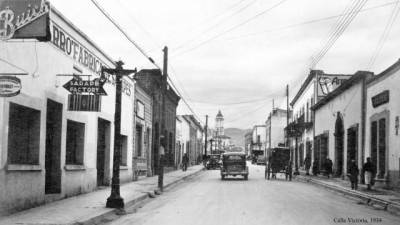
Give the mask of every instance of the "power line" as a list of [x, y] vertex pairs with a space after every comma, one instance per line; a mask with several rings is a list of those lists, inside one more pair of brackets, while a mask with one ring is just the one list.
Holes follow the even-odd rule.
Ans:
[[186, 41], [178, 46], [174, 49], [175, 51], [184, 47], [189, 43], [190, 43], [198, 39], [198, 37], [203, 35], [207, 33], [209, 31], [213, 29], [221, 24], [227, 20], [243, 11], [259, 0], [254, 0], [250, 2], [237, 10], [227, 17], [224, 18], [224, 19], [217, 22], [211, 26], [201, 32], [193, 38], [189, 40]]
[[[284, 30], [297, 27], [306, 25], [316, 23], [333, 19], [344, 16], [346, 15], [342, 13], [342, 14], [319, 18], [306, 21], [300, 23], [296, 23], [283, 26], [270, 29], [259, 32], [257, 32], [236, 36], [225, 39], [223, 40], [233, 40], [252, 36], [263, 35], [263, 34], [272, 32], [277, 31]], [[395, 1], [387, 3], [371, 7], [360, 10], [359, 12], [364, 12], [372, 10], [389, 6], [397, 3], [399, 1]]]
[[175, 57], [179, 56], [196, 49], [209, 42], [238, 28], [244, 25], [261, 16], [277, 7], [287, 1], [288, 0], [281, 0], [281, 1], [271, 7], [268, 8], [244, 21], [230, 28], [229, 29], [217, 34], [193, 47], [186, 50], [175, 55]]
[[161, 67], [157, 65], [153, 59], [149, 56], [147, 54], [133, 39], [129, 36], [115, 20], [99, 5], [96, 0], [91, 0], [91, 1], [100, 11], [119, 31], [127, 38], [127, 40], [133, 44], [147, 59], [159, 69], [161, 69]]
[[370, 70], [372, 66], [373, 66], [383, 47], [391, 31], [393, 25], [400, 11], [400, 1], [398, 0], [395, 5], [387, 22], [384, 30], [379, 40], [372, 56], [368, 64], [367, 69]]
[[356, 3], [355, 1], [346, 8], [347, 12], [349, 10], [351, 11], [348, 13], [343, 13], [343, 14], [347, 15], [341, 18], [340, 18], [337, 24], [333, 30], [333, 35], [332, 33], [323, 47], [318, 53], [313, 56], [313, 59], [311, 63], [311, 68], [315, 68], [316, 65], [325, 55], [338, 39], [344, 32], [349, 25], [368, 0], [358, 0]]
[[[144, 55], [147, 59], [159, 69], [161, 70], [161, 67], [157, 65], [157, 63], [134, 41], [121, 27], [102, 7], [98, 4], [96, 0], [91, 0], [93, 4], [97, 7], [108, 20], [113, 23], [116, 27], [128, 40], [130, 42]], [[170, 85], [174, 88], [176, 92], [181, 98], [187, 106], [189, 109], [199, 121], [201, 121], [189, 104], [188, 104], [186, 100], [176, 87], [175, 85], [169, 76], [168, 77], [169, 82], [170, 80]]]

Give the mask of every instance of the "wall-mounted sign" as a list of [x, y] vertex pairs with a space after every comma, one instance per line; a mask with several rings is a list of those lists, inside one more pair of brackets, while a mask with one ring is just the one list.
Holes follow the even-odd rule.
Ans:
[[142, 118], [140, 119], [145, 119], [145, 107], [143, 103], [141, 101], [137, 100], [136, 103], [136, 113], [137, 117]]
[[346, 75], [337, 75], [323, 74], [325, 75], [318, 76], [318, 82], [317, 80], [318, 86], [318, 96], [324, 96], [328, 94], [334, 90], [338, 87], [345, 81], [351, 77], [352, 76]]
[[50, 9], [49, 3], [44, 0], [0, 0], [0, 40], [8, 40], [12, 38], [36, 38], [40, 40], [48, 40], [50, 35], [49, 34], [49, 21], [48, 17]]
[[0, 97], [10, 97], [15, 96], [19, 94], [22, 87], [20, 79], [16, 77], [8, 76], [0, 76]]
[[97, 78], [93, 80], [83, 80], [77, 78], [73, 78], [62, 86], [72, 94], [86, 94], [103, 95], [107, 95], [103, 87], [105, 80], [103, 81], [98, 78]]
[[372, 102], [372, 106], [375, 108], [381, 105], [389, 102], [389, 90], [386, 90], [376, 95], [371, 98]]
[[68, 95], [68, 110], [73, 111], [83, 111], [100, 112], [101, 110], [101, 96], [97, 95], [76, 95], [72, 94]]

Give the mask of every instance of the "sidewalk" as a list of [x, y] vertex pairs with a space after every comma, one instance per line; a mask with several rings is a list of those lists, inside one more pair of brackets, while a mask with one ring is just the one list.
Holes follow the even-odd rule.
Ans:
[[311, 176], [313, 175], [307, 176], [302, 171], [300, 175], [295, 176], [295, 179], [305, 182], [320, 186], [343, 194], [350, 197], [357, 198], [361, 200], [366, 204], [370, 205], [377, 208], [383, 209], [395, 214], [400, 215], [400, 193], [395, 191], [379, 188], [371, 188], [374, 190], [367, 190], [366, 185], [359, 184], [358, 190], [352, 190], [350, 186], [350, 181], [339, 178], [329, 178], [329, 179], [325, 176]]
[[[111, 191], [109, 186], [104, 189], [68, 198], [47, 204], [4, 217], [0, 219], [0, 225], [17, 224], [21, 225], [34, 224], [96, 224], [96, 222], [109, 215], [115, 214], [118, 211], [115, 209], [105, 208], [106, 200], [109, 196]], [[150, 197], [148, 193], [153, 193], [157, 186], [158, 176], [152, 176], [154, 177], [143, 178], [138, 181], [122, 184], [120, 191], [125, 203], [125, 207], [131, 206]], [[164, 188], [166, 188], [196, 174], [200, 173], [204, 169], [203, 165], [188, 167], [188, 170], [184, 172], [180, 170], [169, 172], [164, 175]]]

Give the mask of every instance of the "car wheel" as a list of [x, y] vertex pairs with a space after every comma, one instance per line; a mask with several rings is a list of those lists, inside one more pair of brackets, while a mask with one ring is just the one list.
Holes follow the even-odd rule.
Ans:
[[244, 175], [244, 180], [248, 180], [248, 175]]
[[221, 180], [224, 180], [225, 178], [225, 176], [223, 175], [221, 175]]

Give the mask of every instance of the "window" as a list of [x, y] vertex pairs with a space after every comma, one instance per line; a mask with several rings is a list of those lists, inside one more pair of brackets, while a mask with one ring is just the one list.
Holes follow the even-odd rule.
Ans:
[[84, 146], [85, 128], [85, 124], [83, 123], [76, 122], [71, 120], [67, 120], [67, 127], [66, 148], [66, 164], [75, 165], [83, 165]]
[[10, 103], [9, 113], [9, 117], [8, 146], [8, 157], [9, 163], [14, 164], [30, 164], [35, 165], [39, 164], [39, 152], [40, 130], [40, 111], [13, 103]]
[[120, 158], [120, 162], [122, 166], [127, 166], [127, 136], [125, 135], [120, 135], [120, 144], [121, 148], [119, 149], [121, 149]]
[[136, 145], [135, 143], [136, 151], [136, 155], [137, 157], [141, 157], [142, 155], [142, 126], [140, 125], [136, 125], [136, 141], [135, 139]]

